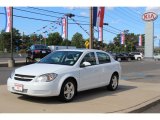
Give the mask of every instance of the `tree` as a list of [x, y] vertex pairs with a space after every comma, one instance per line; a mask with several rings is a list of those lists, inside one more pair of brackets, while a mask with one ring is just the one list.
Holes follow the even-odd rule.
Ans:
[[70, 41], [66, 39], [62, 41], [61, 45], [64, 46], [71, 46], [71, 41]]
[[[114, 47], [115, 48], [111, 51], [116, 52], [126, 52], [137, 51], [138, 42], [139, 36], [139, 34], [135, 35], [134, 33], [129, 33], [125, 34], [125, 44], [123, 45], [122, 46], [120, 42], [121, 38], [119, 33], [116, 37], [115, 37], [113, 41]], [[144, 46], [144, 35], [142, 35], [142, 39], [143, 39], [142, 45]]]
[[76, 46], [78, 48], [85, 48], [84, 42], [85, 44], [85, 42], [83, 38], [82, 34], [81, 34], [77, 32], [77, 33], [74, 34], [72, 38], [71, 43], [72, 46]]
[[[11, 45], [11, 33], [10, 32], [6, 32], [3, 30], [2, 29], [0, 36], [1, 36], [0, 39], [1, 43], [0, 41], [1, 45], [1, 50], [4, 51], [4, 49], [7, 49], [7, 51], [10, 51]], [[13, 51], [15, 51], [15, 48], [19, 46], [20, 44], [19, 39], [20, 41], [21, 36], [19, 32], [20, 31], [14, 28], [13, 29]]]
[[61, 44], [63, 40], [59, 33], [57, 32], [53, 33], [51, 33], [48, 35], [47, 44], [48, 45], [61, 45]]

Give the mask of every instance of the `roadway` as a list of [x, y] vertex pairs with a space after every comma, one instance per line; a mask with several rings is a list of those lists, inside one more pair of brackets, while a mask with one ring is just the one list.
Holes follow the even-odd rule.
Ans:
[[[94, 90], [87, 91], [79, 93], [78, 97], [76, 98], [75, 102], [71, 103], [75, 108], [67, 109], [66, 112], [75, 111], [86, 112], [90, 111], [95, 112], [99, 109], [99, 112], [102, 112], [107, 111], [103, 109], [103, 104], [101, 105], [99, 100], [103, 99], [108, 100], [110, 101], [111, 97], [114, 104], [115, 100], [114, 96], [117, 97], [120, 93], [123, 97], [124, 94], [129, 95], [140, 94], [140, 92], [138, 93], [134, 93], [133, 89], [138, 91], [137, 87], [138, 88], [142, 88], [145, 87], [145, 91], [146, 90], [148, 85], [150, 87], [149, 90], [153, 88], [153, 86], [159, 88], [158, 86], [160, 83], [160, 77], [159, 72], [156, 71], [160, 71], [160, 61], [134, 61], [132, 62], [121, 62], [122, 68], [122, 77], [123, 81], [122, 81], [118, 91], [113, 93], [113, 94], [109, 92], [108, 93], [104, 92], [104, 88], [102, 88]], [[14, 103], [18, 103], [15, 105], [19, 105], [16, 107], [20, 110], [22, 110], [22, 107], [26, 107], [26, 111], [21, 111], [24, 112], [28, 112], [29, 110], [28, 106], [22, 106], [19, 104], [26, 104], [30, 105], [32, 104], [36, 106], [30, 111], [34, 112], [55, 112], [52, 107], [44, 108], [48, 105], [53, 105], [53, 107], [57, 108], [57, 112], [63, 112], [63, 107], [67, 106], [67, 104], [62, 104], [58, 101], [56, 99], [54, 100], [51, 98], [45, 98], [41, 99], [32, 97], [27, 97], [19, 96], [6, 92], [6, 85], [7, 79], [15, 68], [20, 67], [21, 66], [17, 66], [14, 68], [2, 67], [0, 67], [0, 87], [2, 91], [0, 94], [6, 96], [6, 103], [10, 104], [11, 101], [9, 101], [11, 98], [12, 102]], [[160, 110], [160, 105], [158, 104], [154, 107], [150, 108], [145, 111], [142, 112], [146, 113], [160, 113], [159, 108]], [[86, 109], [82, 111], [75, 109], [77, 107], [83, 109], [82, 107], [86, 106], [87, 104], [90, 108]], [[6, 107], [4, 111], [0, 109], [0, 112], [5, 112], [5, 111], [12, 112], [14, 112], [9, 108], [11, 107]], [[96, 103], [97, 103], [97, 105], [101, 106], [102, 108], [97, 108], [97, 107], [90, 109]], [[110, 107], [110, 111], [113, 107], [118, 108], [114, 105], [111, 107], [109, 106], [113, 104], [109, 104], [108, 107]], [[142, 96], [144, 91], [144, 100], [147, 95], [143, 89]], [[160, 91], [156, 89], [152, 91], [156, 93], [158, 91]], [[126, 99], [130, 99], [130, 103], [134, 99], [128, 98]], [[149, 94], [153, 95], [147, 89], [148, 94]], [[38, 106], [40, 107], [41, 111], [38, 111]], [[122, 99], [120, 96], [120, 100], [125, 101]], [[118, 104], [122, 105], [122, 102]], [[18, 111], [16, 112], [22, 112], [20, 111], [16, 110]], [[80, 104], [84, 104], [84, 106], [82, 105]], [[128, 102], [126, 105], [129, 104]], [[1, 103], [0, 106], [2, 105]]]

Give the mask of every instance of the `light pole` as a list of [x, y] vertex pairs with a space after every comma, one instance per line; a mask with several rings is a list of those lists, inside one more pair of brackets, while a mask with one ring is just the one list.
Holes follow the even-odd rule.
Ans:
[[93, 7], [90, 7], [90, 36], [89, 45], [89, 49], [92, 49], [93, 47]]
[[8, 67], [14, 67], [15, 61], [13, 57], [13, 7], [9, 8], [11, 9], [11, 19], [10, 17], [11, 21], [11, 58], [12, 59], [8, 60]]
[[65, 13], [66, 19], [66, 23], [67, 21], [66, 27], [67, 31], [66, 36], [67, 41], [68, 39], [68, 17], [71, 18], [75, 16], [75, 15], [71, 13], [67, 13], [66, 15]]

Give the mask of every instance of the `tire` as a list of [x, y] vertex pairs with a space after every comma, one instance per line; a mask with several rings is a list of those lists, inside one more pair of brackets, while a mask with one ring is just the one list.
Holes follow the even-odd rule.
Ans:
[[139, 57], [136, 59], [139, 61], [142, 59]]
[[63, 84], [61, 88], [61, 91], [59, 97], [60, 101], [64, 102], [68, 102], [72, 101], [76, 94], [76, 85], [74, 81], [72, 80], [66, 80]]
[[111, 78], [110, 81], [109, 85], [107, 87], [108, 90], [113, 91], [117, 89], [118, 88], [118, 84], [119, 78], [117, 74], [115, 73], [114, 73]]
[[30, 58], [26, 57], [26, 65], [30, 64], [29, 63], [29, 59]]
[[116, 60], [120, 62], [121, 60], [121, 58], [119, 58]]
[[26, 57], [26, 65], [30, 64], [32, 61], [30, 57]]
[[129, 63], [131, 60], [131, 58], [128, 58]]

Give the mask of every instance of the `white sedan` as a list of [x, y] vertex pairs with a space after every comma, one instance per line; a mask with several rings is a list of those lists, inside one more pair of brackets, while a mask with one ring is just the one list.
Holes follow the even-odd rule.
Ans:
[[51, 53], [42, 59], [37, 63], [25, 66], [19, 68], [14, 70], [11, 75], [8, 79], [7, 84], [8, 89], [10, 92], [24, 95], [44, 97], [51, 96], [59, 96], [60, 100], [67, 102], [72, 101], [75, 96], [77, 92], [95, 88], [105, 86], [112, 91], [117, 89], [119, 80], [121, 76], [121, 68], [120, 63], [114, 60], [111, 55], [105, 52], [100, 50], [86, 49], [77, 49], [71, 50], [65, 49], [67, 50], [59, 50]]
[[160, 60], [160, 54], [155, 54], [154, 57], [155, 62], [156, 61]]

